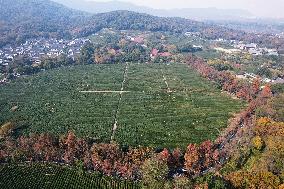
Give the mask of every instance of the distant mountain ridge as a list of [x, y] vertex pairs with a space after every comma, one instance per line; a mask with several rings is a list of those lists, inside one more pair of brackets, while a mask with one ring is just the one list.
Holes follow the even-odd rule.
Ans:
[[141, 13], [145, 13], [157, 16], [168, 17], [179, 17], [192, 19], [197, 20], [230, 20], [228, 19], [236, 20], [246, 18], [250, 18], [254, 16], [251, 13], [245, 10], [235, 9], [230, 9], [224, 10], [226, 9], [208, 8], [193, 8], [173, 9], [167, 10], [159, 9], [155, 9], [143, 6], [138, 6], [134, 4], [126, 2], [118, 1], [99, 2], [95, 1], [77, 0], [54, 0], [54, 1], [62, 4], [68, 7], [79, 10], [85, 11], [91, 13], [98, 13], [109, 12], [119, 10], [125, 10], [137, 12]]

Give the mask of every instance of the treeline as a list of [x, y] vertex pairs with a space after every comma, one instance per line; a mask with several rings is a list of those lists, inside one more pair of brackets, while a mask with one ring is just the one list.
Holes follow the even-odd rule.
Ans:
[[[101, 172], [106, 175], [122, 179], [139, 180], [143, 182], [144, 186], [151, 188], [162, 186], [166, 183], [170, 184], [170, 179], [174, 178], [176, 174], [183, 175], [184, 178], [192, 178], [193, 173], [200, 175], [200, 171], [205, 170], [212, 166], [219, 164], [219, 156], [217, 151], [213, 152], [213, 145], [209, 140], [199, 145], [195, 145], [193, 149], [189, 147], [185, 155], [181, 151], [180, 149], [176, 149], [171, 152], [167, 149], [161, 150], [155, 150], [151, 148], [145, 147], [132, 148], [123, 146], [121, 147], [115, 143], [111, 144], [98, 144], [88, 140], [77, 138], [73, 132], [70, 132], [66, 135], [58, 137], [48, 134], [30, 134], [30, 136], [22, 136], [16, 139], [8, 137], [0, 143], [0, 163], [45, 162], [60, 164], [62, 163], [74, 166], [81, 165], [85, 170]], [[194, 154], [199, 163], [200, 167], [196, 167], [191, 157]], [[186, 173], [182, 171], [184, 164], [188, 170]]]
[[[196, 187], [207, 188], [277, 188], [283, 183], [283, 179], [281, 175], [283, 168], [281, 163], [283, 152], [283, 122], [274, 122], [267, 118], [261, 118], [255, 123], [247, 122], [243, 129], [239, 129], [235, 137], [225, 143], [223, 147], [218, 146], [218, 142], [214, 143], [206, 141], [199, 145], [195, 144], [190, 144], [187, 148], [185, 153], [179, 149], [170, 151], [166, 149], [162, 150], [155, 150], [145, 147], [134, 148], [122, 146], [115, 144], [101, 144], [93, 143], [90, 139], [86, 139], [77, 138], [72, 131], [66, 135], [58, 137], [47, 134], [24, 136], [14, 139], [9, 137], [1, 142], [0, 157], [1, 163], [42, 163], [46, 162], [60, 164], [66, 164], [71, 166], [83, 168], [83, 170], [100, 172], [106, 175], [122, 179], [141, 181], [145, 188], [192, 188]], [[259, 161], [252, 161], [259, 157]], [[247, 170], [246, 166], [250, 166]]]
[[[228, 71], [219, 71], [214, 68], [214, 67], [209, 65], [202, 59], [191, 56], [188, 56], [187, 59], [189, 65], [197, 71], [204, 77], [211, 81], [216, 83], [219, 88], [232, 94], [239, 98], [247, 101], [250, 102], [254, 99], [259, 95], [261, 91], [260, 86], [261, 88], [261, 82], [260, 78], [256, 78], [253, 82], [254, 83], [250, 83], [246, 81], [242, 81], [236, 78], [236, 75]], [[267, 95], [269, 96], [271, 92], [271, 89], [269, 85], [266, 85], [264, 89], [265, 90], [262, 90], [263, 95]]]
[[58, 137], [48, 134], [32, 134], [29, 136], [22, 136], [16, 139], [8, 138], [3, 142], [1, 143], [0, 158], [1, 162], [23, 162], [27, 161], [34, 162], [50, 162], [63, 163], [73, 165], [80, 163], [84, 166], [85, 170], [93, 170], [100, 171], [105, 174], [110, 176], [114, 176], [122, 178], [135, 179], [140, 178], [138, 169], [141, 165], [153, 152], [150, 148], [140, 148], [134, 149], [130, 148], [124, 149], [120, 148], [117, 144], [94, 144], [90, 141], [79, 138], [77, 138], [73, 132], [69, 132], [67, 135]]

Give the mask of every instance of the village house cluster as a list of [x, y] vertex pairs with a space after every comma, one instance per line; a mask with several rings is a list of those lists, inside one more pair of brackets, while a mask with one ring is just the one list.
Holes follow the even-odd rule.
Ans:
[[266, 55], [273, 56], [271, 55], [277, 56], [279, 55], [277, 49], [269, 49], [265, 47], [263, 48], [258, 47], [258, 45], [254, 43], [246, 44], [245, 44], [242, 42], [238, 42], [234, 44], [234, 48], [240, 49], [241, 51], [245, 51], [252, 55]]
[[[235, 76], [239, 79], [247, 79], [251, 81], [249, 82], [254, 82], [252, 81], [258, 78], [259, 78], [261, 77], [253, 73], [245, 73], [243, 74], [237, 75]], [[278, 84], [284, 84], [284, 79], [279, 77], [275, 79], [263, 78], [261, 78], [261, 81], [265, 83]]]
[[76, 55], [80, 54], [80, 51], [82, 47], [85, 43], [89, 41], [89, 39], [81, 38], [79, 38], [71, 40], [67, 40], [59, 39], [61, 40], [53, 39], [49, 39], [41, 38], [39, 39], [31, 39], [20, 45], [15, 47], [10, 46], [6, 46], [1, 49], [0, 50], [0, 65], [7, 66], [13, 61], [15, 57], [19, 56], [24, 55], [28, 56], [32, 61], [34, 63], [40, 63], [43, 56], [44, 57], [56, 57], [60, 55], [65, 54], [69, 57], [73, 58], [74, 59]]
[[248, 53], [255, 56], [263, 55], [274, 56], [278, 56], [283, 53], [281, 53], [276, 49], [271, 49], [264, 47], [262, 48], [257, 45], [258, 44], [252, 43], [245, 43], [242, 41], [231, 40], [229, 41], [221, 38], [213, 41], [220, 42], [229, 42], [234, 48], [227, 49], [227, 48], [218, 47], [214, 48], [215, 50], [230, 54], [239, 53], [243, 52]]

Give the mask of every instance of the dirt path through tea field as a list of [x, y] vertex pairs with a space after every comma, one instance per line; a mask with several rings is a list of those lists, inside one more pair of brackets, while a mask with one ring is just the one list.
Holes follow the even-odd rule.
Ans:
[[127, 62], [125, 68], [124, 72], [123, 81], [121, 85], [121, 89], [119, 94], [119, 98], [116, 111], [114, 117], [114, 122], [112, 131], [111, 140], [112, 142], [114, 139], [116, 130], [118, 129], [118, 115], [120, 106], [122, 99], [122, 95], [127, 91], [124, 91], [124, 87], [127, 79], [128, 73], [129, 65]]
[[167, 88], [167, 92], [170, 93], [173, 91], [171, 90], [167, 81], [167, 80], [166, 76], [165, 76], [163, 71], [161, 69], [163, 80]]

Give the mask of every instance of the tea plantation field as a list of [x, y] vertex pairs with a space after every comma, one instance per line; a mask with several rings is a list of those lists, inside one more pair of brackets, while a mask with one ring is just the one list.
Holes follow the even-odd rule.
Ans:
[[132, 182], [112, 179], [114, 178], [107, 177], [97, 173], [88, 173], [84, 171], [79, 171], [75, 168], [66, 167], [51, 165], [45, 165], [35, 164], [33, 165], [0, 165], [0, 188], [7, 189], [22, 189], [27, 188], [58, 189], [93, 189], [91, 188], [100, 189], [107, 189], [112, 188], [123, 189], [121, 188], [137, 189], [141, 188], [140, 184]]
[[[91, 137], [103, 142], [109, 142], [112, 136], [119, 144], [138, 145], [144, 145], [156, 147], [183, 147], [192, 142], [200, 142], [207, 139], [214, 139], [226, 125], [229, 118], [244, 106], [243, 102], [231, 98], [220, 91], [210, 82], [204, 79], [184, 64], [140, 64], [131, 63], [127, 64], [78, 66], [45, 71], [33, 76], [18, 79], [6, 85], [0, 86], [0, 124], [11, 121], [24, 125], [21, 131], [25, 133], [36, 132], [48, 132], [56, 134], [63, 134], [72, 129], [79, 137]], [[124, 93], [120, 93], [123, 88]]]

